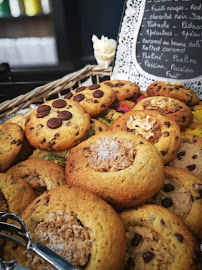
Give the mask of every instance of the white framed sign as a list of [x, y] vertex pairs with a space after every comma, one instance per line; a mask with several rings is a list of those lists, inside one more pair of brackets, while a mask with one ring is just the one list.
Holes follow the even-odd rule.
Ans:
[[192, 90], [202, 99], [202, 0], [126, 0], [119, 32], [115, 59], [113, 67], [112, 79], [120, 79], [133, 81], [140, 85], [142, 90], [146, 90], [149, 84], [155, 81], [181, 82]]

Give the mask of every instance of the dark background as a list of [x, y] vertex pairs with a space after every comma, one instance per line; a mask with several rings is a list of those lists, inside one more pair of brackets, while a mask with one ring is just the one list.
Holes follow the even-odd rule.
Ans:
[[0, 18], [0, 29], [8, 29], [9, 32], [3, 31], [0, 38], [22, 37], [26, 27], [26, 34], [32, 36], [36, 31], [39, 36], [45, 35], [45, 26], [49, 27], [48, 34], [52, 33], [56, 40], [59, 63], [57, 66], [33, 67], [14, 67], [2, 65], [0, 69], [0, 102], [14, 97], [27, 92], [38, 86], [62, 77], [69, 73], [77, 70], [89, 64], [96, 64], [93, 53], [92, 35], [95, 34], [99, 39], [103, 35], [116, 40], [118, 33], [125, 0], [51, 0], [52, 9], [52, 13], [48, 15], [42, 15], [31, 17], [24, 16], [16, 18]]

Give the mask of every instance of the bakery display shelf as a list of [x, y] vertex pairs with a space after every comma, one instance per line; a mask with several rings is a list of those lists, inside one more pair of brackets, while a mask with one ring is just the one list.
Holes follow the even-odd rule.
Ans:
[[17, 114], [18, 111], [25, 108], [30, 107], [31, 104], [34, 104], [46, 102], [48, 100], [59, 97], [66, 94], [71, 90], [80, 86], [85, 80], [90, 80], [90, 84], [98, 83], [103, 80], [110, 79], [112, 71], [111, 67], [106, 68], [102, 68], [97, 65], [88, 65], [83, 68], [77, 71], [69, 74], [59, 79], [38, 87], [27, 93], [16, 97], [12, 99], [4, 101], [5, 102], [0, 103], [0, 119], [7, 116], [11, 114]]

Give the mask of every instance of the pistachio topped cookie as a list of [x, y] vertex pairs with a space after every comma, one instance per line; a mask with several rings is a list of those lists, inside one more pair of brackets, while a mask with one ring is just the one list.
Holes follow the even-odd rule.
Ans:
[[48, 101], [41, 105], [30, 114], [26, 120], [25, 131], [26, 136], [30, 143], [36, 148], [52, 151], [51, 150], [59, 151], [66, 150], [79, 143], [84, 137], [88, 132], [90, 128], [90, 118], [89, 114], [85, 112], [83, 108], [76, 102], [71, 100], [58, 98], [58, 99]]
[[100, 84], [95, 84], [88, 86], [82, 86], [76, 89], [76, 91], [72, 94], [71, 92], [67, 94], [64, 98], [66, 99], [70, 99], [79, 103], [85, 110], [87, 112], [92, 116], [94, 116], [105, 110], [114, 102], [115, 98], [115, 94], [114, 90], [110, 87], [103, 83], [98, 83]]
[[127, 113], [126, 113], [113, 121], [109, 129], [114, 132], [120, 130], [130, 132], [142, 137], [147, 140], [156, 147], [160, 154], [165, 165], [175, 158], [181, 142], [181, 136], [179, 127], [176, 122], [162, 115], [158, 112], [154, 110], [133, 110]]
[[152, 83], [148, 86], [147, 91], [148, 96], [164, 96], [173, 98], [179, 100], [183, 102], [189, 106], [193, 106], [198, 104], [201, 102], [200, 101], [197, 95], [187, 87], [181, 83], [180, 82], [170, 83], [162, 81], [158, 81]]
[[154, 195], [162, 186], [164, 179], [164, 167], [161, 157], [155, 147], [142, 137], [124, 131], [108, 132], [102, 132], [93, 136], [72, 149], [71, 153], [67, 160], [66, 167], [66, 180], [68, 184], [74, 185], [91, 191], [104, 199], [116, 208], [123, 208], [141, 205]]

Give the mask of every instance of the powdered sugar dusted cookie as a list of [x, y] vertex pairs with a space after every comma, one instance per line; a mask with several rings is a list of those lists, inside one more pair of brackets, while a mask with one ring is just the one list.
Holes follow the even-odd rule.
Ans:
[[200, 103], [200, 101], [197, 95], [192, 91], [180, 82], [170, 83], [162, 81], [158, 81], [153, 83], [152, 83], [148, 86], [147, 91], [148, 96], [164, 96], [173, 98], [181, 101], [190, 106], [196, 105]]
[[164, 115], [170, 119], [174, 120], [179, 126], [181, 130], [183, 130], [187, 127], [189, 126], [193, 119], [193, 115], [191, 109], [184, 103], [178, 100], [168, 97], [164, 97], [159, 96], [155, 97], [149, 97], [144, 99], [140, 101], [135, 105], [134, 110], [145, 110], [143, 109], [150, 110], [157, 110], [160, 114]]
[[117, 208], [122, 208], [131, 207], [143, 204], [157, 192], [163, 184], [164, 174], [163, 162], [158, 152], [155, 147], [142, 137], [123, 131], [115, 132], [103, 132], [95, 135], [81, 143], [72, 150], [70, 155], [67, 160], [66, 167], [66, 179], [68, 184], [79, 186], [83, 188], [92, 191]]
[[94, 116], [105, 110], [114, 102], [115, 98], [115, 94], [114, 90], [110, 87], [102, 83], [98, 83], [100, 84], [95, 84], [88, 86], [84, 86], [77, 88], [74, 94], [69, 93], [63, 98], [68, 99], [70, 99], [79, 103], [85, 110], [87, 112], [92, 116]]
[[181, 144], [176, 157], [169, 165], [177, 167], [183, 168], [198, 176], [201, 180], [202, 178], [202, 165], [201, 167], [202, 161], [202, 138], [196, 137], [195, 135], [187, 134], [182, 134], [181, 137]]
[[187, 226], [191, 229], [193, 233], [202, 239], [202, 223], [201, 219], [202, 205], [202, 181], [195, 175], [184, 169], [170, 166], [165, 166], [165, 181], [163, 186], [159, 192], [149, 201], [151, 202], [160, 205], [170, 210], [183, 220]]
[[109, 81], [105, 81], [102, 83], [110, 87], [114, 90], [116, 99], [119, 101], [120, 101], [133, 97], [137, 97], [140, 93], [140, 86], [135, 83], [129, 81], [123, 80], [107, 80]]
[[52, 150], [59, 151], [66, 150], [79, 143], [84, 137], [90, 129], [90, 117], [78, 103], [71, 100], [63, 99], [58, 98], [58, 99], [48, 101], [41, 105], [31, 113], [28, 117], [26, 123], [25, 131], [27, 138], [32, 145], [37, 148], [51, 151]]
[[113, 131], [121, 130], [130, 132], [140, 136], [146, 139], [155, 146], [161, 155], [161, 156], [165, 165], [175, 158], [181, 142], [181, 138], [179, 126], [176, 123], [176, 122], [162, 115], [158, 112], [154, 110], [133, 110], [127, 113], [126, 113], [113, 121], [110, 127], [110, 130]]
[[129, 210], [121, 213], [121, 217], [124, 223], [127, 240], [127, 256], [125, 269], [137, 270], [154, 269], [167, 269], [174, 270], [183, 268], [184, 270], [197, 269], [201, 269], [199, 264], [200, 262], [200, 253], [199, 246], [191, 233], [182, 220], [169, 210], [161, 206], [155, 205], [146, 205], [135, 210]]

